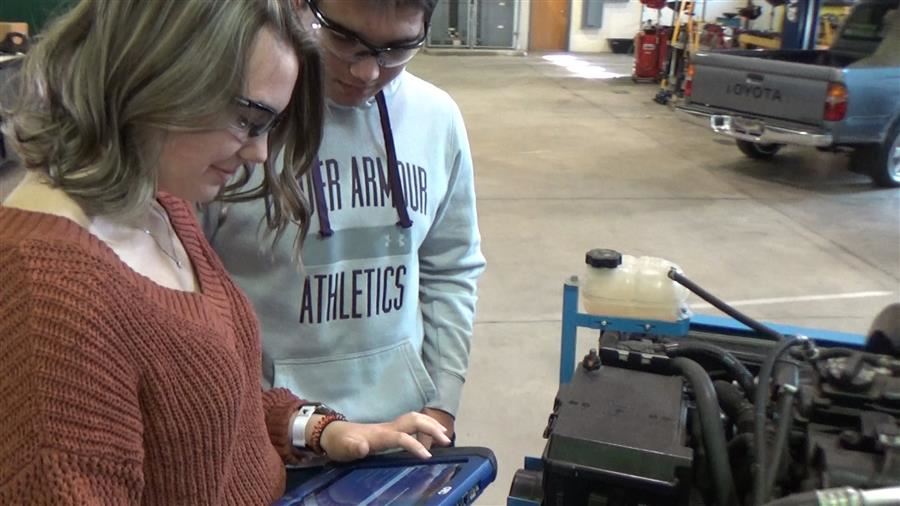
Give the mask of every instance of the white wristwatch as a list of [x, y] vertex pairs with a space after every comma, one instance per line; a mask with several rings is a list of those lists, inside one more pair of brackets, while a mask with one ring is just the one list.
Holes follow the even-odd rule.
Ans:
[[308, 404], [300, 407], [298, 415], [294, 419], [291, 429], [292, 441], [292, 445], [295, 447], [302, 448], [306, 447], [305, 431], [311, 417], [319, 406], [318, 404]]

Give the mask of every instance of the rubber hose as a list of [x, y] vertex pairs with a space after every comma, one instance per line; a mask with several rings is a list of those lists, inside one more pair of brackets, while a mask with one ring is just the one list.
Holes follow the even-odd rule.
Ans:
[[691, 358], [700, 356], [714, 359], [728, 372], [730, 377], [736, 381], [749, 399], [753, 398], [755, 388], [753, 375], [750, 372], [735, 356], [721, 347], [706, 343], [698, 342], [680, 342], [666, 347], [666, 354], [671, 357], [680, 356], [684, 356]]
[[754, 409], [754, 463], [753, 467], [754, 471], [753, 505], [760, 506], [767, 500], [765, 492], [766, 477], [764, 473], [764, 467], [767, 462], [766, 455], [765, 435], [766, 425], [766, 410], [768, 402], [770, 382], [775, 362], [791, 347], [808, 341], [807, 337], [795, 337], [783, 341], [770, 351], [763, 362], [758, 379], [758, 384], [755, 392]]
[[671, 279], [682, 285], [695, 294], [721, 311], [765, 337], [772, 340], [779, 341], [785, 338], [783, 335], [747, 316], [697, 285], [674, 268], [671, 268], [668, 275]]
[[714, 382], [714, 386], [720, 406], [725, 413], [737, 428], [737, 434], [747, 433], [752, 434], [754, 425], [754, 413], [753, 404], [748, 401], [737, 387], [731, 383], [726, 381], [718, 380]]
[[727, 451], [724, 431], [721, 421], [718, 402], [711, 379], [702, 366], [693, 360], [682, 357], [678, 357], [671, 360], [671, 366], [686, 379], [693, 389], [701, 423], [704, 445], [706, 449], [709, 461], [709, 467], [713, 476], [714, 488], [716, 496], [716, 504], [723, 506], [732, 506], [737, 504], [734, 483]]
[[766, 483], [764, 493], [766, 497], [770, 496], [774, 486], [781, 463], [782, 455], [785, 450], [788, 437], [793, 420], [792, 416], [792, 412], [795, 390], [787, 388], [783, 390], [778, 402], [778, 410], [779, 417], [772, 456], [766, 477]]

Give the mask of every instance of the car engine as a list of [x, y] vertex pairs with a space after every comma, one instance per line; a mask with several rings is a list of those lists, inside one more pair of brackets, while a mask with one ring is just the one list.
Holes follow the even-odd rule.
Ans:
[[544, 434], [547, 441], [541, 460], [542, 470], [524, 469], [517, 471], [509, 498], [527, 499], [545, 505], [609, 506], [674, 505], [685, 506], [900, 505], [900, 356], [896, 328], [900, 323], [900, 303], [881, 316], [883, 330], [874, 326], [865, 349], [819, 347], [804, 336], [763, 335], [752, 338], [693, 332], [676, 338], [659, 335], [601, 332], [597, 345], [579, 362], [571, 381], [560, 386]]

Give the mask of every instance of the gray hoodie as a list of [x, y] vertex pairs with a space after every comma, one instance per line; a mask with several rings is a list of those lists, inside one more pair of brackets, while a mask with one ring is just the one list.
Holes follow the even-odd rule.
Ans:
[[380, 115], [374, 100], [355, 108], [328, 104], [316, 178], [312, 174], [300, 181], [315, 209], [303, 252], [304, 278], [290, 261], [293, 234], [287, 233], [272, 256], [261, 252], [256, 230], [263, 212], [262, 203], [231, 205], [211, 241], [236, 281], [248, 293], [262, 325], [264, 384], [288, 388], [301, 398], [324, 401], [356, 422], [386, 421], [406, 412], [432, 407], [456, 414], [467, 369], [476, 298], [476, 283], [485, 266], [477, 223], [471, 154], [462, 117], [454, 101], [445, 92], [405, 71], [384, 90], [398, 161], [397, 180], [403, 190], [399, 204], [393, 201]]

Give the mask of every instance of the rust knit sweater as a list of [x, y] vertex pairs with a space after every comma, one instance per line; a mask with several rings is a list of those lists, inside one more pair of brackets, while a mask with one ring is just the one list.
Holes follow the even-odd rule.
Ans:
[[260, 376], [261, 358], [258, 325], [248, 301], [232, 282], [206, 242], [187, 203], [164, 195], [160, 198], [199, 278], [199, 294], [166, 289], [130, 269], [105, 244], [72, 221], [50, 215], [0, 207], [0, 504], [57, 505], [87, 504], [200, 505], [268, 505], [284, 492], [283, 459], [291, 455], [289, 418], [302, 402], [284, 389], [261, 392]]

